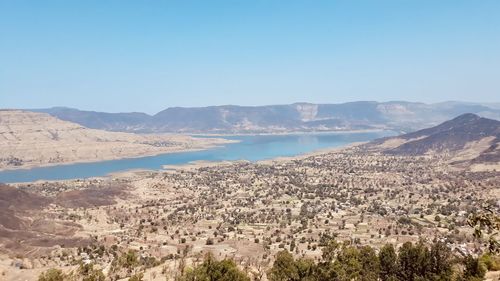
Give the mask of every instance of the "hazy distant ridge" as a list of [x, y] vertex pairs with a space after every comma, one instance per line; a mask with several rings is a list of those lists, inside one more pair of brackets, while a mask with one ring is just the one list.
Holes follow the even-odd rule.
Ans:
[[399, 101], [382, 103], [366, 101], [337, 104], [322, 104], [300, 103], [285, 105], [253, 106], [236, 106], [232, 105], [189, 108], [179, 107], [168, 108], [154, 115], [136, 112], [128, 113], [111, 113], [88, 111], [82, 111], [77, 109], [57, 107], [45, 109], [37, 109], [32, 111], [48, 113], [60, 119], [77, 123], [86, 127], [114, 131], [154, 133], [176, 132], [193, 133], [263, 133], [301, 131], [327, 131], [377, 129], [389, 129], [401, 131], [411, 131], [435, 125], [465, 113], [472, 113], [491, 118], [500, 119], [500, 109], [486, 105], [456, 102], [429, 104]]

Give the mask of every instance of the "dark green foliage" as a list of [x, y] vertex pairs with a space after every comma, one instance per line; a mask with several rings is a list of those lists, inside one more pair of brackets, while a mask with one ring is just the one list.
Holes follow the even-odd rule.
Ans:
[[405, 242], [399, 250], [399, 257], [398, 261], [399, 269], [399, 279], [409, 281], [420, 280], [425, 277], [430, 267], [429, 266], [430, 261], [428, 248], [421, 243], [414, 245], [409, 242]]
[[486, 268], [480, 261], [480, 260], [470, 255], [466, 257], [464, 262], [465, 264], [464, 276], [464, 280], [482, 280], [486, 272]]
[[[323, 249], [322, 260], [318, 263], [314, 263], [310, 260], [301, 259], [295, 260], [291, 253], [284, 251], [279, 252], [272, 267], [268, 273], [268, 280], [273, 281], [347, 281], [355, 280], [366, 281], [378, 280], [387, 281], [449, 281], [453, 275], [452, 266], [461, 260], [453, 256], [451, 252], [443, 242], [435, 242], [429, 247], [422, 242], [415, 244], [408, 242], [402, 245], [397, 253], [393, 245], [384, 245], [377, 256], [375, 249], [369, 246], [358, 247], [347, 244], [341, 245], [335, 242], [330, 242]], [[485, 268], [478, 259], [469, 258], [463, 263], [466, 269], [460, 280], [469, 281], [481, 279], [485, 272]]]
[[135, 250], [130, 250], [127, 252], [122, 254], [119, 259], [119, 265], [122, 267], [129, 269], [133, 268], [138, 265], [138, 257]]
[[301, 259], [295, 260], [291, 254], [286, 251], [282, 251], [277, 254], [276, 259], [271, 269], [268, 273], [268, 277], [270, 281], [287, 281], [320, 280], [377, 280], [380, 268], [378, 258], [373, 248], [367, 246], [359, 248], [347, 245], [343, 245], [340, 249], [338, 243], [330, 243], [323, 249], [323, 261], [315, 265], [311, 260], [305, 259]]
[[219, 261], [215, 260], [212, 255], [207, 255], [203, 263], [196, 267], [187, 271], [185, 275], [180, 278], [180, 281], [251, 281], [247, 274], [238, 269], [235, 263], [231, 260], [226, 259]]
[[355, 279], [359, 279], [362, 268], [359, 251], [356, 247], [348, 246], [344, 246], [338, 254], [333, 266], [337, 276], [336, 280], [344, 280], [346, 281]]
[[284, 250], [277, 253], [275, 261], [272, 268], [268, 271], [268, 279], [272, 281], [301, 280], [316, 280], [314, 271], [316, 266], [312, 260], [303, 258], [296, 260], [294, 258], [288, 251]]
[[364, 246], [359, 249], [359, 259], [361, 263], [362, 268], [360, 274], [360, 280], [370, 281], [371, 280], [376, 280], [379, 275], [380, 269], [380, 265], [379, 258], [373, 248], [369, 246]]
[[293, 256], [288, 251], [284, 250], [277, 253], [275, 258], [276, 258], [272, 268], [268, 273], [269, 280], [274, 281], [300, 280], [299, 275], [298, 269], [295, 265], [295, 261]]
[[295, 266], [297, 269], [299, 279], [298, 280], [315, 280], [317, 279], [314, 279], [314, 275], [315, 265], [313, 261], [314, 260], [302, 258], [295, 261]]
[[335, 240], [330, 240], [324, 248], [323, 247], [322, 253], [322, 257], [323, 261], [327, 263], [331, 263], [334, 259], [340, 246]]
[[380, 271], [380, 277], [382, 281], [387, 281], [395, 279], [398, 271], [397, 256], [396, 252], [392, 244], [387, 244], [381, 248], [379, 253]]
[[452, 254], [448, 247], [442, 242], [435, 242], [430, 249], [430, 262], [429, 266], [430, 266], [428, 273], [428, 277], [432, 280], [451, 280], [450, 276], [452, 275], [452, 270], [451, 266], [452, 262]]
[[[500, 263], [500, 258], [491, 254], [476, 258], [469, 256], [465, 258], [454, 256], [444, 242], [437, 241], [428, 246], [421, 242], [414, 244], [409, 242], [405, 243], [396, 251], [393, 245], [386, 245], [382, 247], [377, 255], [375, 249], [369, 246], [358, 246], [330, 241], [323, 248], [322, 259], [318, 262], [303, 258], [295, 259], [293, 255], [285, 249], [277, 253], [272, 267], [267, 273], [268, 281], [378, 281], [474, 281], [483, 279], [488, 268], [497, 269]], [[233, 260], [226, 259], [218, 261], [209, 253], [200, 265], [186, 271], [177, 281], [250, 281], [249, 276], [238, 268]], [[92, 264], [82, 264], [78, 270], [78, 280], [85, 281], [104, 281], [105, 278], [101, 270], [95, 269]], [[119, 257], [119, 264], [124, 268], [130, 269], [140, 265], [135, 251], [130, 251]], [[56, 269], [50, 269], [39, 276], [39, 281], [62, 281], [67, 280], [69, 276]], [[143, 280], [143, 273], [130, 276], [129, 281], [139, 281]], [[157, 265], [155, 259], [151, 258], [149, 262], [143, 260], [142, 265]]]

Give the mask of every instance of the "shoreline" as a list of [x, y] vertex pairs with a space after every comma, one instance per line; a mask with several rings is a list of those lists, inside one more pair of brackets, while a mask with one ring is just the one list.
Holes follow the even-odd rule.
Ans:
[[[98, 175], [86, 177], [79, 177], [64, 179], [41, 179], [30, 181], [23, 181], [11, 182], [8, 184], [15, 184], [42, 181], [47, 182], [75, 181], [76, 180], [103, 179], [119, 178], [124, 176], [128, 177], [136, 175], [141, 172], [152, 172], [150, 173], [173, 171], [185, 169], [195, 169], [205, 167], [221, 165], [229, 165], [246, 162], [260, 164], [271, 164], [286, 161], [291, 161], [317, 155], [335, 152], [339, 152], [368, 142], [369, 141], [362, 141], [358, 142], [353, 142], [338, 146], [321, 148], [290, 156], [279, 156], [272, 158], [252, 161], [243, 159], [235, 160], [222, 160], [218, 161], [204, 160], [195, 160], [190, 162], [178, 164], [166, 164], [162, 165], [157, 169], [139, 168], [127, 169], [119, 171], [114, 171], [104, 175]], [[5, 170], [0, 169], [0, 173], [4, 172], [27, 171], [37, 168], [46, 168], [58, 166], [67, 166], [75, 164], [97, 163], [109, 161], [150, 157], [161, 155], [208, 150], [223, 146], [227, 144], [238, 143], [239, 140], [225, 139], [225, 143], [196, 148], [175, 151], [144, 154], [139, 156], [125, 157], [118, 157], [114, 159], [109, 159], [98, 161], [83, 161], [62, 163], [24, 168]], [[330, 134], [333, 132], [322, 132], [319, 134]], [[292, 135], [297, 133], [290, 133], [286, 135]], [[345, 132], [336, 132], [339, 133], [347, 133]]]
[[[368, 143], [368, 141], [363, 142], [355, 142], [348, 144], [336, 147], [322, 148], [304, 153], [292, 156], [281, 156], [273, 158], [254, 161], [244, 160], [224, 160], [218, 161], [198, 160], [190, 162], [184, 164], [172, 165], [163, 165], [161, 170], [153, 170], [143, 169], [139, 171], [148, 171], [152, 172], [165, 171], [173, 171], [183, 169], [195, 169], [199, 168], [215, 166], [220, 165], [229, 165], [237, 163], [241, 163], [248, 162], [246, 163], [265, 164], [271, 164], [279, 162], [283, 162], [297, 160], [305, 158], [329, 153], [338, 152], [364, 144]], [[117, 172], [116, 174], [120, 173], [135, 172], [132, 170], [128, 171]]]
[[[184, 136], [189, 136], [197, 138], [207, 137], [208, 140], [217, 137], [219, 137], [222, 142], [214, 144], [201, 145], [197, 148], [179, 149], [174, 149], [170, 151], [154, 151], [137, 155], [133, 155], [119, 156], [110, 158], [78, 160], [54, 163], [46, 163], [42, 164], [36, 163], [30, 163], [22, 166], [2, 167], [0, 168], [0, 172], [11, 172], [24, 170], [27, 171], [38, 168], [46, 168], [58, 166], [64, 166], [78, 164], [96, 163], [110, 161], [149, 157], [167, 154], [181, 153], [208, 150], [221, 147], [227, 144], [231, 144], [240, 142], [240, 140], [229, 139], [225, 139], [222, 137], [253, 136], [265, 136], [310, 135], [346, 134], [370, 133], [374, 133], [388, 131], [392, 130], [376, 129], [371, 129], [367, 130], [334, 131], [297, 132], [270, 133], [248, 134], [187, 134]], [[286, 156], [283, 156], [272, 159], [287, 158], [290, 158]], [[270, 159], [256, 161], [256, 162], [272, 160]], [[331, 148], [323, 148], [322, 150], [328, 150]], [[299, 155], [289, 157], [298, 157]]]
[[[266, 164], [266, 165], [283, 162], [296, 160], [318, 155], [335, 152], [337, 152], [363, 144], [368, 142], [355, 142], [337, 147], [323, 148], [292, 156], [282, 156], [273, 158], [254, 161], [244, 160], [223, 160], [219, 161], [197, 160], [182, 164], [172, 165], [168, 164], [162, 165], [160, 169], [134, 169], [112, 172], [102, 176], [96, 176], [85, 178], [79, 178], [48, 180], [43, 179], [32, 181], [27, 181], [11, 182], [6, 184], [13, 185], [26, 184], [38, 182], [45, 182], [49, 183], [54, 182], [71, 182], [83, 180], [109, 180], [123, 178], [140, 177], [140, 173], [174, 172], [185, 169], [195, 169], [207, 167], [211, 167], [221, 165], [231, 165], [239, 163], [245, 163]], [[200, 151], [206, 149], [191, 150], [194, 151]], [[141, 157], [132, 157], [128, 159], [139, 158]], [[169, 153], [161, 153], [165, 155]]]
[[113, 172], [103, 176], [99, 176], [84, 178], [78, 178], [54, 180], [40, 180], [24, 182], [13, 182], [7, 184], [15, 185], [31, 183], [40, 181], [45, 182], [72, 182], [82, 180], [110, 180], [114, 179], [140, 177], [139, 173], [175, 172], [181, 170], [187, 170], [224, 165], [231, 165], [239, 163], [251, 163], [268, 165], [283, 162], [297, 160], [313, 156], [335, 152], [339, 152], [344, 150], [367, 143], [368, 142], [355, 142], [337, 147], [323, 148], [292, 156], [282, 156], [274, 158], [254, 161], [244, 160], [223, 160], [219, 161], [197, 160], [182, 164], [172, 165], [168, 164], [164, 165], [159, 169], [135, 169]]
[[370, 133], [374, 133], [388, 131], [397, 132], [389, 129], [365, 129], [363, 130], [339, 130], [317, 131], [302, 131], [280, 132], [273, 132], [251, 133], [209, 133], [205, 134], [201, 133], [189, 133], [185, 135], [196, 137], [224, 137], [247, 136], [275, 136], [298, 135], [316, 135], [339, 134], [353, 134]]
[[111, 161], [142, 158], [170, 154], [181, 153], [201, 151], [208, 150], [220, 147], [227, 144], [237, 143], [240, 141], [234, 140], [225, 140], [225, 142], [212, 145], [204, 145], [197, 148], [180, 149], [169, 151], [161, 151], [146, 153], [138, 155], [134, 155], [101, 159], [77, 160], [57, 163], [35, 164], [29, 164], [17, 167], [0, 168], [0, 173], [2, 172], [29, 171], [33, 169], [42, 168], [47, 168], [59, 166], [66, 166], [78, 164], [82, 164], [97, 163]]

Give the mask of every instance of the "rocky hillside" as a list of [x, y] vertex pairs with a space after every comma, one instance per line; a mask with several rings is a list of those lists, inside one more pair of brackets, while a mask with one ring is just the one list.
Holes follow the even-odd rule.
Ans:
[[406, 154], [419, 155], [431, 152], [449, 152], [458, 151], [465, 148], [466, 145], [473, 142], [478, 142], [486, 138], [496, 138], [500, 137], [500, 122], [495, 120], [480, 117], [473, 114], [465, 114], [434, 127], [399, 136], [403, 139], [408, 141], [396, 148], [387, 151], [395, 154]]
[[398, 136], [376, 140], [368, 145], [382, 149], [384, 153], [398, 155], [421, 155], [437, 153], [451, 155], [455, 162], [486, 163], [500, 163], [500, 121], [484, 118], [471, 113], [461, 115], [451, 120], [445, 122], [437, 126]]
[[162, 135], [140, 135], [128, 133], [110, 132], [101, 130], [89, 129], [77, 124], [61, 120], [44, 113], [38, 113], [16, 110], [0, 110], [0, 169], [22, 167], [27, 167], [76, 162], [107, 160], [128, 157], [133, 157], [193, 149], [201, 149], [226, 142], [220, 139], [212, 139], [192, 138], [188, 136]]
[[390, 129], [400, 131], [411, 131], [436, 125], [463, 113], [474, 113], [485, 117], [500, 118], [500, 110], [490, 106], [456, 102], [450, 102], [434, 104], [403, 102], [387, 102], [383, 103], [363, 101], [338, 104], [322, 104], [300, 103], [285, 105], [255, 106], [217, 106], [193, 108], [168, 108], [152, 116], [142, 113], [106, 113], [80, 110], [68, 108], [55, 108], [35, 110], [48, 113], [63, 120], [77, 123], [85, 127], [115, 131], [150, 133], [167, 132], [198, 133], [252, 133], [302, 131], [324, 131], [378, 129]]
[[[52, 248], [62, 244], [66, 247], [75, 247], [87, 245], [92, 241], [86, 237], [75, 236], [76, 232], [83, 227], [79, 224], [66, 220], [61, 219], [64, 214], [55, 219], [49, 205], [56, 205], [63, 208], [87, 208], [116, 204], [115, 198], [127, 199], [127, 186], [118, 184], [98, 184], [89, 186], [83, 189], [69, 189], [62, 184], [52, 184], [35, 191], [18, 188], [0, 183], [0, 246], [0, 255], [5, 253], [15, 256], [21, 254], [27, 256], [49, 254]], [[44, 192], [49, 192], [52, 196], [41, 195]]]

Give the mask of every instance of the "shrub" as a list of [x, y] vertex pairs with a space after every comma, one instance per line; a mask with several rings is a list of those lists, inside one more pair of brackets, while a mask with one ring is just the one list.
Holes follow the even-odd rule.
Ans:
[[480, 258], [480, 262], [485, 265], [489, 272], [490, 271], [496, 271], [500, 270], [500, 257], [498, 256], [493, 255], [489, 254], [485, 254]]
[[52, 268], [53, 269], [48, 269], [48, 270], [40, 274], [39, 278], [38, 276], [38, 281], [63, 281], [65, 277], [62, 271], [61, 270]]
[[205, 258], [203, 263], [196, 267], [188, 270], [184, 276], [180, 278], [180, 281], [191, 281], [206, 280], [229, 281], [250, 281], [250, 279], [244, 271], [239, 270], [233, 260], [226, 259], [219, 261], [215, 260], [211, 254], [208, 254]]
[[144, 277], [143, 273], [138, 273], [133, 275], [127, 280], [130, 281], [143, 281], [143, 275]]

